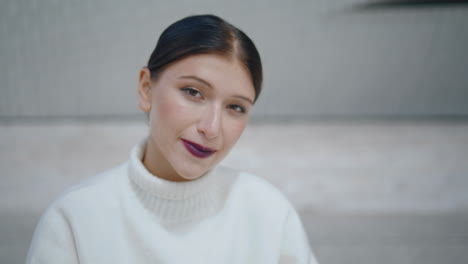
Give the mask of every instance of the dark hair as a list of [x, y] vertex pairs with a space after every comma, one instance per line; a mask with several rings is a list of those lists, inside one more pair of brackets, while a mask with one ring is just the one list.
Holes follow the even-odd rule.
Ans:
[[197, 15], [184, 18], [170, 25], [161, 35], [154, 50], [151, 55], [147, 66], [151, 74], [151, 79], [156, 79], [167, 65], [191, 55], [199, 54], [216, 53], [225, 56], [236, 56], [249, 71], [255, 91], [255, 99], [256, 101], [261, 91], [262, 77], [262, 68], [260, 56], [252, 40], [242, 31], [229, 23], [218, 17], [213, 15]]

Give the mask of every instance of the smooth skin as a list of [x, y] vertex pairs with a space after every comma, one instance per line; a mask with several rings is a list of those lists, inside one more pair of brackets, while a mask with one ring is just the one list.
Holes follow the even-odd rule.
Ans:
[[[159, 75], [156, 80], [151, 79], [149, 69], [143, 68], [140, 72], [138, 92], [139, 108], [145, 112], [149, 112], [149, 136], [143, 159], [144, 166], [155, 176], [171, 181], [177, 182], [194, 180], [202, 176], [222, 160], [237, 142], [247, 124], [249, 114], [255, 98], [255, 93], [250, 74], [234, 55], [229, 57], [213, 54], [203, 54], [201, 55], [192, 55], [168, 65]], [[185, 147], [182, 138], [216, 151], [207, 158], [194, 157]]]

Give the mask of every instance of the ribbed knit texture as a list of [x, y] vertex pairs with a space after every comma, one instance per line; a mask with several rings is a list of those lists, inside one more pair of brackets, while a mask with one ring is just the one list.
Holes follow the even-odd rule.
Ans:
[[234, 177], [228, 178], [230, 175], [223, 174], [218, 176], [216, 167], [206, 173], [206, 174], [195, 180], [183, 182], [173, 182], [158, 177], [150, 173], [143, 164], [142, 159], [144, 154], [147, 138], [135, 146], [132, 150], [128, 168], [129, 172], [128, 174], [133, 184], [133, 189], [144, 206], [150, 211], [158, 217], [160, 221], [173, 223], [191, 221], [205, 217], [218, 211], [222, 205], [224, 201], [225, 194]]

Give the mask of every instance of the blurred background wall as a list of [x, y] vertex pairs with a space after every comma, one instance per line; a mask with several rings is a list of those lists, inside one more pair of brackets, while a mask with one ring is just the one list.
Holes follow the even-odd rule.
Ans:
[[0, 263], [23, 263], [35, 225], [48, 204], [69, 186], [126, 160], [131, 147], [148, 133], [144, 116], [137, 107], [136, 94], [139, 69], [145, 65], [161, 31], [173, 22], [187, 15], [209, 13], [218, 15], [244, 30], [256, 43], [264, 64], [264, 90], [254, 110], [251, 123], [233, 152], [223, 161], [226, 165], [253, 172], [270, 181], [285, 193], [298, 209], [318, 259], [321, 264], [356, 263], [468, 263], [468, 59], [468, 1], [403, 0], [385, 1], [370, 0], [252, 1], [101, 1], [13, 0], [0, 2], [0, 222]]
[[[162, 30], [176, 20], [191, 14], [214, 13], [226, 19], [244, 30], [253, 39], [261, 53], [265, 70], [265, 90], [255, 110], [255, 117], [268, 119], [328, 116], [459, 116], [468, 114], [468, 96], [466, 67], [468, 39], [468, 8], [463, 4], [438, 5], [426, 1], [390, 1], [384, 2], [356, 0], [336, 1], [317, 0], [311, 1], [250, 1], [240, 2], [218, 1], [90, 1], [2, 1], [0, 12], [1, 59], [0, 78], [1, 82], [0, 117], [10, 119], [29, 117], [57, 117], [138, 116], [140, 112], [136, 106], [136, 87], [139, 69], [145, 65]], [[426, 5], [404, 4], [406, 2], [428, 2]]]

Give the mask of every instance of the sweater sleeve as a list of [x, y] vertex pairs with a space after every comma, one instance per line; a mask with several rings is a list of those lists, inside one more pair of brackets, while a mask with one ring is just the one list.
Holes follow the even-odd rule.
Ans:
[[279, 263], [282, 264], [316, 264], [318, 263], [315, 257], [310, 248], [306, 233], [304, 229], [301, 221], [295, 209], [290, 207], [285, 223], [283, 230], [280, 258]]
[[75, 245], [74, 238], [70, 224], [62, 210], [52, 207], [47, 210], [41, 218], [36, 228], [28, 253], [26, 264], [52, 264], [56, 263], [65, 264], [72, 264], [79, 263]]

